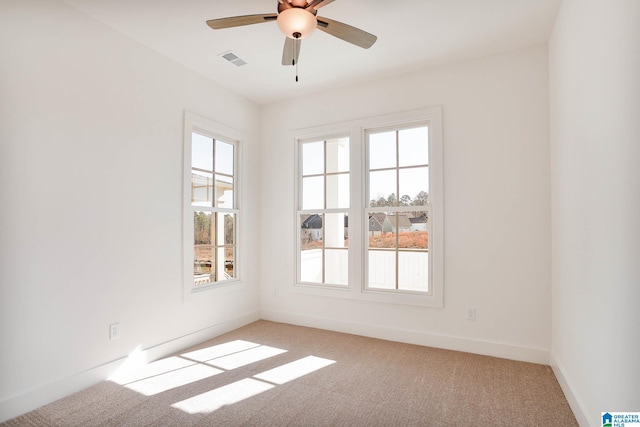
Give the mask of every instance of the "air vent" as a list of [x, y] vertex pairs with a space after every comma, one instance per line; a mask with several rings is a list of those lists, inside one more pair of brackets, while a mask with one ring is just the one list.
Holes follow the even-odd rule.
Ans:
[[230, 51], [219, 55], [220, 56], [224, 59], [235, 65], [239, 67], [244, 65], [247, 64], [245, 61], [240, 58], [234, 53]]

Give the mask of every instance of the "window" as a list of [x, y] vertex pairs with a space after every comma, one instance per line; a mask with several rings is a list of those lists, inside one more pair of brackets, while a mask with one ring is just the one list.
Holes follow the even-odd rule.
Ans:
[[367, 220], [366, 270], [368, 280], [365, 287], [369, 289], [425, 292], [429, 292], [429, 175], [428, 128], [426, 124], [409, 125], [408, 127], [366, 131], [366, 152], [367, 164], [366, 179], [368, 191], [367, 204], [363, 214]]
[[299, 240], [298, 261], [299, 282], [303, 283], [341, 286], [348, 284], [348, 213], [350, 205], [349, 144], [349, 137], [338, 137], [330, 139], [299, 141], [300, 165], [300, 191], [298, 217]]
[[302, 130], [294, 134], [297, 150], [297, 197], [296, 201], [297, 277], [292, 290], [309, 294], [382, 302], [438, 307], [443, 307], [444, 267], [442, 112], [440, 108], [423, 110], [365, 119]]
[[239, 211], [237, 207], [237, 174], [238, 140], [224, 136], [216, 130], [217, 125], [194, 115], [186, 114], [185, 122], [185, 257], [187, 289], [194, 290], [204, 289], [223, 283], [237, 280], [237, 243]]

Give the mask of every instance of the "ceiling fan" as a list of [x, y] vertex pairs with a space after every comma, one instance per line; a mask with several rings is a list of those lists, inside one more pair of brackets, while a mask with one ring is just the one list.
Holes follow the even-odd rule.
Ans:
[[222, 29], [247, 25], [276, 21], [280, 29], [286, 35], [282, 59], [282, 65], [297, 65], [300, 49], [300, 40], [307, 37], [317, 28], [331, 35], [368, 50], [377, 40], [376, 36], [362, 30], [335, 20], [317, 16], [317, 10], [336, 0], [278, 0], [277, 13], [248, 15], [206, 20], [207, 25], [213, 29]]

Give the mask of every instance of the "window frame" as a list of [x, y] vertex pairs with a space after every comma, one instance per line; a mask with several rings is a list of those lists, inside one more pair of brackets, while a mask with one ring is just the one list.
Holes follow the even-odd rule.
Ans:
[[[413, 250], [409, 250], [397, 246], [400, 231], [398, 229], [395, 234], [396, 244], [395, 248], [387, 250], [395, 253], [395, 289], [377, 288], [371, 287], [369, 279], [369, 254], [371, 250], [368, 239], [370, 215], [377, 212], [383, 212], [394, 215], [412, 211], [424, 212], [429, 219], [427, 232], [429, 237], [432, 231], [431, 210], [431, 201], [427, 205], [415, 206], [374, 206], [370, 205], [371, 198], [370, 191], [371, 186], [370, 175], [372, 171], [369, 163], [370, 155], [370, 135], [390, 131], [395, 132], [396, 158], [396, 165], [383, 168], [375, 168], [372, 172], [387, 171], [393, 171], [396, 176], [396, 187], [397, 191], [393, 193], [399, 201], [400, 197], [400, 172], [405, 169], [412, 169], [426, 166], [430, 178], [430, 159], [423, 165], [400, 166], [400, 154], [398, 150], [400, 146], [399, 135], [400, 131], [422, 127], [429, 127], [429, 123], [425, 121], [419, 121], [396, 125], [377, 127], [369, 127], [364, 130], [364, 177], [365, 184], [363, 188], [365, 199], [363, 210], [363, 219], [368, 218], [363, 233], [365, 240], [363, 247], [364, 254], [363, 259], [363, 287], [365, 292], [414, 293], [420, 295], [433, 295], [433, 258], [431, 254], [431, 238], [425, 251], [428, 255], [428, 281], [427, 292], [404, 289], [399, 289], [399, 269], [398, 264], [400, 253], [405, 252], [417, 252]], [[431, 145], [428, 139], [427, 148]], [[430, 195], [430, 184], [427, 189]]]
[[[297, 177], [296, 206], [296, 222], [297, 226], [296, 231], [296, 283], [306, 286], [325, 288], [330, 288], [345, 289], [348, 285], [325, 282], [325, 254], [327, 249], [325, 236], [326, 228], [326, 221], [325, 219], [327, 214], [345, 214], [348, 218], [352, 213], [351, 194], [351, 142], [349, 133], [344, 132], [315, 137], [296, 138], [296, 173]], [[319, 214], [323, 216], [323, 226], [322, 231], [323, 237], [322, 256], [322, 282], [306, 282], [302, 280], [301, 239], [299, 234], [302, 226], [301, 216], [308, 214], [310, 215]], [[347, 138], [349, 142], [349, 158], [350, 162], [348, 171], [336, 172], [327, 172], [326, 168], [327, 162], [326, 156], [327, 152], [327, 141], [342, 138]], [[326, 185], [328, 176], [344, 175], [345, 173], [349, 178], [349, 186], [350, 202], [348, 207], [344, 208], [327, 208], [327, 190]], [[324, 170], [322, 174], [317, 174], [303, 175], [302, 171], [303, 153], [302, 146], [307, 143], [314, 143], [316, 142], [323, 142], [324, 158]], [[304, 197], [303, 192], [303, 181], [305, 177], [313, 177], [316, 176], [322, 176], [324, 180], [323, 194], [324, 208], [318, 208], [304, 209], [303, 202]], [[328, 247], [330, 248], [347, 252], [347, 266], [350, 262], [350, 255], [349, 247], [343, 248]]]
[[[293, 213], [295, 220], [294, 243], [296, 262], [296, 270], [294, 278], [289, 287], [289, 291], [310, 295], [334, 297], [376, 302], [439, 308], [444, 307], [444, 168], [443, 161], [444, 155], [442, 112], [441, 106], [430, 108], [358, 119], [345, 122], [293, 130], [289, 134], [294, 150], [295, 196]], [[387, 128], [407, 128], [414, 124], [424, 124], [428, 125], [429, 157], [429, 257], [431, 282], [429, 292], [396, 291], [366, 288], [367, 273], [365, 258], [368, 241], [367, 232], [368, 222], [364, 221], [365, 211], [368, 207], [367, 166], [366, 131]], [[349, 263], [348, 286], [340, 286], [314, 285], [300, 282], [299, 277], [299, 209], [301, 201], [300, 141], [314, 139], [324, 139], [341, 134], [348, 134], [350, 143], [350, 202], [348, 232], [349, 240], [348, 257]]]
[[[246, 139], [243, 133], [193, 113], [184, 111], [183, 156], [183, 280], [183, 294], [186, 299], [203, 292], [219, 290], [231, 290], [244, 287], [242, 279], [242, 264], [241, 257], [242, 239], [242, 213], [240, 204], [241, 196], [241, 172], [240, 168], [242, 141]], [[197, 206], [192, 204], [191, 174], [192, 170], [192, 138], [193, 132], [213, 139], [215, 145], [216, 140], [232, 144], [234, 148], [233, 169], [233, 204], [232, 208]], [[194, 253], [194, 213], [200, 211], [219, 213], [231, 213], [235, 214], [234, 235], [234, 278], [219, 280], [205, 284], [195, 285], [193, 273]], [[212, 178], [215, 184], [215, 171]], [[215, 169], [215, 158], [213, 158], [214, 165]]]

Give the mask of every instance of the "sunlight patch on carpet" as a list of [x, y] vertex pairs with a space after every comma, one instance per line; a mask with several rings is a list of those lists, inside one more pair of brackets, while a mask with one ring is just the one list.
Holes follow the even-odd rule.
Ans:
[[190, 366], [195, 365], [196, 362], [184, 359], [180, 357], [170, 357], [146, 364], [142, 364], [128, 367], [128, 369], [120, 369], [109, 378], [109, 380], [118, 384], [123, 385], [146, 379]]
[[260, 373], [251, 378], [246, 378], [173, 404], [172, 407], [179, 409], [190, 414], [205, 414], [213, 412], [225, 406], [233, 404], [272, 389], [278, 385], [282, 385], [335, 363], [335, 361], [314, 356], [308, 356], [303, 358]]
[[309, 356], [269, 370], [254, 376], [254, 378], [270, 382], [276, 384], [281, 385], [330, 365], [336, 363], [334, 360], [326, 359], [314, 356]]
[[207, 361], [206, 363], [213, 366], [226, 370], [231, 370], [263, 360], [286, 352], [288, 351], [268, 346], [260, 346], [232, 354]]
[[234, 404], [275, 387], [274, 385], [249, 378], [241, 380], [196, 396], [173, 404], [172, 407], [179, 409], [190, 414], [207, 414], [219, 409], [224, 406]]
[[225, 371], [201, 364], [197, 364], [162, 374], [124, 385], [129, 389], [147, 396], [151, 396], [157, 394], [198, 381], [221, 373]]
[[242, 340], [235, 340], [229, 342], [204, 348], [197, 350], [181, 354], [181, 356], [190, 359], [200, 362], [205, 362], [214, 359], [240, 352], [253, 348], [262, 346], [259, 344]]

